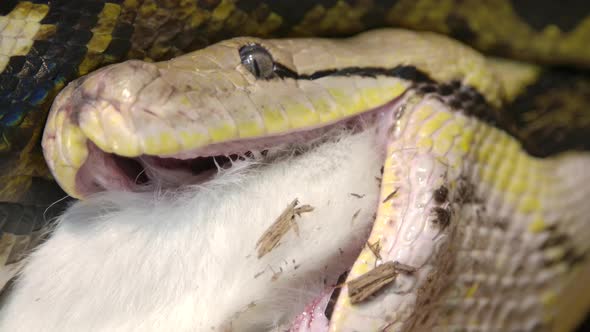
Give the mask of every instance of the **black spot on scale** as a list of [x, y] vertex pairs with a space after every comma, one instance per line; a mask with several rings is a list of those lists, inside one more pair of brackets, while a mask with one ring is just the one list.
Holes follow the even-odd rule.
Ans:
[[281, 17], [282, 21], [281, 25], [276, 33], [283, 35], [289, 32], [290, 28], [302, 22], [306, 16], [314, 7], [319, 6], [328, 9], [334, 6], [339, 1], [335, 0], [310, 0], [288, 1], [268, 1], [262, 2], [258, 0], [241, 0], [236, 3], [237, 8], [247, 12], [253, 12], [262, 6], [267, 7], [267, 9]]
[[587, 254], [579, 252], [572, 247], [565, 247], [563, 255], [556, 257], [544, 257], [543, 262], [544, 267], [550, 267], [561, 263], [565, 263], [570, 269], [577, 265], [583, 262], [587, 259]]
[[432, 93], [436, 92], [436, 85], [434, 84], [425, 84], [418, 87], [419, 92], [424, 93], [422, 94]]
[[556, 25], [562, 31], [568, 32], [576, 28], [590, 13], [590, 7], [587, 0], [570, 0], [564, 3], [559, 1], [549, 0], [511, 0], [511, 4], [516, 14], [535, 30], [540, 31], [551, 25]]
[[454, 14], [449, 14], [446, 20], [446, 23], [450, 30], [450, 34], [455, 38], [464, 42], [470, 43], [476, 39], [477, 35], [470, 26], [468, 21], [464, 17]]
[[79, 19], [73, 26], [76, 30], [81, 31], [88, 31], [92, 29], [98, 22], [98, 16], [94, 14], [83, 14]]
[[563, 255], [546, 255], [543, 260], [543, 263], [546, 268], [557, 264], [564, 263], [570, 268], [586, 260], [589, 252], [584, 252], [575, 246], [573, 240], [570, 235], [560, 230], [558, 226], [561, 223], [557, 222], [558, 223], [548, 226], [544, 232], [549, 234], [543, 242], [540, 243], [539, 250], [544, 251], [561, 248], [563, 251]]
[[550, 230], [550, 234], [549, 237], [542, 242], [540, 248], [541, 249], [543, 250], [554, 246], [562, 246], [571, 240], [570, 237], [566, 234], [558, 232], [554, 230]]
[[498, 117], [500, 113], [495, 111], [493, 107], [489, 104], [483, 95], [474, 88], [463, 84], [459, 81], [454, 80], [446, 83], [438, 83], [433, 81], [427, 82], [416, 82], [415, 89], [418, 93], [426, 96], [430, 95], [435, 97], [443, 102], [454, 110], [463, 112], [468, 115], [473, 116], [488, 123], [493, 124], [502, 123]]
[[568, 248], [563, 258], [564, 261], [571, 267], [575, 266], [583, 262], [587, 259], [587, 254], [585, 253], [580, 253], [576, 251], [576, 250], [572, 248]]
[[440, 84], [438, 87], [437, 92], [442, 96], [446, 96], [450, 95], [456, 90], [454, 85], [449, 84]]
[[449, 225], [450, 221], [450, 213], [447, 209], [440, 207], [433, 207], [431, 211], [434, 217], [432, 220], [432, 223], [438, 225], [443, 229], [447, 227]]
[[[393, 6], [397, 4], [400, 0], [382, 0], [373, 2], [373, 6], [369, 7], [368, 11], [361, 18], [362, 25], [368, 28], [374, 28], [386, 26], [388, 25], [387, 18], [388, 14], [392, 9]], [[356, 6], [359, 2], [356, 0], [345, 0], [352, 6]]]
[[132, 44], [129, 39], [113, 39], [107, 48], [104, 53], [105, 56], [109, 57], [111, 61], [122, 59], [128, 52], [131, 48]]
[[0, 16], [4, 16], [11, 12], [14, 8], [16, 5], [18, 1], [16, 0], [3, 0], [5, 1], [0, 1]]
[[115, 39], [124, 39], [126, 40], [131, 39], [132, 35], [133, 35], [134, 29], [133, 25], [125, 22], [124, 22], [119, 21], [115, 26], [112, 33], [112, 37]]
[[510, 117], [509, 121], [515, 127], [515, 134], [520, 140], [529, 154], [538, 157], [546, 157], [570, 150], [577, 150], [590, 151], [590, 121], [588, 121], [588, 106], [590, 102], [590, 72], [586, 71], [561, 68], [552, 68], [542, 72], [535, 82], [526, 87], [525, 91], [505, 107], [505, 114]]
[[208, 10], [212, 10], [216, 8], [220, 3], [222, 1], [218, 0], [198, 0], [197, 3], [199, 7]]
[[433, 191], [433, 197], [436, 203], [441, 204], [447, 201], [448, 195], [448, 190], [444, 185]]
[[[15, 90], [17, 86], [19, 81], [18, 78], [13, 75], [9, 73], [4, 72], [0, 74], [0, 96], [6, 97], [10, 94]], [[4, 111], [4, 109], [1, 110]]]
[[3, 72], [3, 74], [17, 75], [22, 69], [26, 61], [26, 57], [21, 55], [19, 56], [14, 56], [10, 57], [10, 59]]
[[29, 55], [40, 57], [46, 53], [50, 46], [50, 42], [43, 40], [35, 40], [29, 52]]

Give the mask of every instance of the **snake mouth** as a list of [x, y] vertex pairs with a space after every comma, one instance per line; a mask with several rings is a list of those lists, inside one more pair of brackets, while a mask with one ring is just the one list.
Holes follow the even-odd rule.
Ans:
[[[75, 198], [83, 198], [102, 191], [125, 191], [140, 192], [178, 188], [182, 186], [203, 183], [215, 175], [217, 170], [229, 168], [235, 160], [253, 158], [258, 162], [265, 162], [264, 152], [270, 149], [280, 149], [286, 146], [296, 149], [298, 145], [309, 145], [310, 141], [322, 138], [325, 133], [338, 128], [361, 129], [373, 123], [393, 106], [405, 98], [405, 86], [400, 86], [394, 97], [387, 99], [375, 106], [357, 110], [345, 116], [309, 125], [298, 124], [289, 129], [252, 136], [243, 137], [241, 132], [227, 138], [215, 141], [213, 133], [204, 141], [188, 144], [179, 139], [186, 133], [179, 129], [184, 120], [176, 119], [174, 123], [152, 116], [142, 125], [150, 129], [130, 131], [139, 124], [121, 117], [125, 110], [115, 102], [104, 99], [90, 101], [85, 96], [84, 84], [92, 79], [87, 79], [67, 86], [56, 99], [49, 116], [43, 139], [44, 153], [49, 166], [62, 188]], [[152, 138], [139, 138], [147, 131], [154, 132]], [[196, 132], [189, 132], [189, 135], [201, 135]], [[202, 110], [203, 114], [214, 110]], [[97, 73], [99, 79], [103, 71]]]
[[255, 154], [264, 156], [267, 151], [223, 154], [211, 156], [198, 156], [194, 158], [178, 158], [143, 155], [136, 157], [126, 157], [103, 151], [91, 142], [87, 142], [89, 154], [87, 160], [78, 171], [76, 177], [76, 184], [78, 191], [85, 196], [98, 192], [107, 191], [128, 191], [139, 192], [178, 188], [182, 186], [203, 183], [216, 174], [218, 170], [230, 168], [234, 161], [250, 158]]
[[105, 152], [90, 140], [86, 141], [88, 154], [86, 160], [77, 171], [75, 178], [76, 192], [85, 197], [102, 191], [125, 191], [140, 192], [162, 190], [174, 190], [183, 186], [201, 184], [211, 179], [221, 170], [227, 170], [237, 161], [248, 161], [263, 163], [272, 162], [273, 158], [282, 151], [289, 154], [297, 154], [300, 146], [307, 146], [320, 143], [327, 137], [333, 137], [330, 133], [345, 129], [355, 133], [366, 129], [368, 124], [373, 123], [374, 119], [367, 118], [378, 116], [378, 110], [373, 110], [364, 115], [348, 118], [327, 126], [275, 136], [246, 140], [242, 140], [209, 146], [193, 151], [182, 151], [176, 154], [167, 156], [142, 155], [134, 157], [126, 157], [113, 153]]

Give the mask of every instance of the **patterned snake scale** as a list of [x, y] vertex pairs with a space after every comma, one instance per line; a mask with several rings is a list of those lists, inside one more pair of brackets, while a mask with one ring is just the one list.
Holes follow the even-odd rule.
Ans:
[[[413, 6], [404, 1], [359, 5], [342, 1], [301, 5], [305, 10], [301, 16], [265, 2], [150, 1], [94, 2], [81, 11], [67, 1], [53, 3], [21, 2], [9, 4], [0, 21], [3, 105], [1, 122], [5, 157], [2, 163], [3, 231], [0, 247], [6, 247], [5, 264], [18, 262], [24, 251], [39, 242], [29, 235], [44, 228], [49, 218], [38, 213], [61, 196], [38, 154], [44, 116], [56, 92], [72, 79], [104, 65], [128, 58], [143, 58], [106, 67], [69, 84], [54, 101], [43, 135], [43, 148], [49, 169], [63, 190], [76, 199], [104, 189], [138, 190], [137, 184], [118, 170], [114, 156], [132, 159], [144, 156], [184, 159], [266, 147], [277, 143], [315, 137], [332, 124], [360, 119], [378, 122], [385, 154], [379, 209], [368, 243], [379, 243], [363, 250], [347, 277], [348, 282], [390, 261], [412, 268], [412, 273], [399, 273], [396, 282], [367, 303], [351, 304], [345, 283], [331, 317], [330, 330], [463, 330], [563, 331], [573, 329], [590, 307], [590, 292], [584, 281], [590, 276], [588, 214], [590, 156], [588, 152], [590, 119], [584, 107], [590, 99], [590, 86], [585, 74], [571, 69], [550, 69], [483, 56], [468, 47], [440, 35], [399, 30], [377, 30], [346, 39], [273, 39], [237, 38], [202, 47], [237, 34], [265, 36], [346, 35], [377, 25], [416, 27], [450, 34], [484, 51], [549, 64], [590, 67], [590, 55], [579, 44], [590, 37], [590, 20], [581, 15], [576, 26], [552, 25], [539, 32], [522, 23], [517, 6], [504, 2], [493, 9], [475, 5], [438, 7], [425, 0]], [[66, 27], [81, 31], [60, 48], [67, 56], [54, 48]], [[513, 30], [501, 30], [485, 11], [505, 16]], [[436, 12], [427, 20], [417, 12]], [[84, 48], [84, 52], [70, 52], [71, 45]], [[35, 60], [45, 69], [33, 73]], [[297, 328], [303, 331], [306, 320], [302, 317]], [[342, 14], [351, 19], [343, 24]]]

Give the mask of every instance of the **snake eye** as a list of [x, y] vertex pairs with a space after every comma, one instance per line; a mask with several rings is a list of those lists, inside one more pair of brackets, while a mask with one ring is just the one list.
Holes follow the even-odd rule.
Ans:
[[255, 44], [252, 44], [241, 47], [239, 51], [240, 57], [242, 63], [256, 78], [267, 79], [274, 77], [274, 63], [273, 59], [271, 55], [266, 49], [259, 45]]

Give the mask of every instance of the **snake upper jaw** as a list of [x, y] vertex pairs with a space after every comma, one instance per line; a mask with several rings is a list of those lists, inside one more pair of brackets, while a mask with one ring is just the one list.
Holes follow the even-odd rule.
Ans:
[[[161, 69], [157, 65], [135, 61], [128, 62], [106, 67], [69, 84], [56, 98], [51, 110], [43, 138], [44, 153], [49, 167], [64, 190], [76, 198], [84, 198], [94, 193], [108, 190], [123, 191], [147, 191], [159, 189], [176, 188], [183, 185], [201, 183], [214, 174], [216, 169], [226, 167], [233, 158], [241, 158], [249, 154], [258, 155], [265, 150], [286, 145], [301, 144], [319, 138], [326, 132], [340, 126], [362, 128], [379, 116], [402, 98], [405, 85], [398, 84], [392, 98], [373, 108], [357, 110], [361, 115], [353, 113], [338, 119], [333, 119], [322, 125], [305, 126], [301, 129], [294, 128], [290, 130], [249, 137], [236, 137], [215, 142], [216, 131], [211, 128], [207, 144], [201, 142], [194, 146], [181, 144], [184, 133], [181, 129], [188, 123], [192, 126], [204, 126], [214, 121], [206, 117], [218, 117], [208, 107], [214, 107], [208, 104], [201, 109], [192, 104], [182, 112], [178, 109], [184, 101], [164, 96], [167, 101], [161, 105], [152, 105], [154, 111], [138, 105], [132, 94], [155, 88], [143, 81], [156, 80], [167, 73], [167, 69]], [[199, 124], [199, 117], [207, 118], [205, 123]], [[199, 135], [199, 130], [189, 132], [195, 137]], [[202, 103], [210, 102], [204, 94]], [[184, 118], [190, 113], [194, 119]]]

